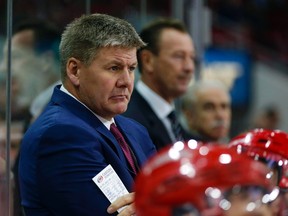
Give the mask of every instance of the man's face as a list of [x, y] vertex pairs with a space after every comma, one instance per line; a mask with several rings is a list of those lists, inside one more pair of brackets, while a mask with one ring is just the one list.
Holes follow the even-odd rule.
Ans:
[[136, 48], [128, 48], [111, 47], [107, 48], [102, 48], [89, 66], [86, 66], [80, 62], [78, 66], [78, 81], [76, 93], [79, 100], [81, 101], [97, 114], [106, 119], [110, 119], [116, 115], [125, 112], [134, 86], [134, 72], [137, 66]]
[[195, 66], [194, 65], [195, 56], [195, 52], [192, 40], [189, 34], [184, 33], [171, 29], [165, 29], [161, 34], [159, 44], [159, 52], [157, 55], [153, 55], [153, 62], [152, 66], [153, 74], [154, 90], [166, 100], [170, 102], [174, 99], [182, 95], [187, 91], [188, 85], [193, 75]]
[[228, 94], [224, 91], [216, 88], [212, 88], [208, 89], [204, 89], [198, 92], [195, 106], [195, 110], [192, 111], [193, 113], [192, 123], [194, 128], [199, 134], [204, 136], [212, 141], [219, 141], [219, 139], [226, 137], [228, 134], [230, 126], [231, 114], [230, 98]]

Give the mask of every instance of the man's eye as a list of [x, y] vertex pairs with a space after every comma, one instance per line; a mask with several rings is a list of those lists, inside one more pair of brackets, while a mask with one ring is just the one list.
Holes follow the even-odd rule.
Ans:
[[178, 59], [182, 59], [180, 60], [185, 59], [185, 56], [180, 54], [176, 54], [175, 56], [174, 54], [174, 58]]
[[118, 66], [112, 66], [111, 69], [112, 71], [116, 71], [120, 69], [119, 68]]
[[204, 110], [208, 111], [212, 111], [214, 108], [215, 107], [211, 104], [205, 104], [203, 107]]
[[136, 67], [132, 66], [134, 67], [130, 67], [129, 69], [132, 73], [133, 72], [136, 70]]

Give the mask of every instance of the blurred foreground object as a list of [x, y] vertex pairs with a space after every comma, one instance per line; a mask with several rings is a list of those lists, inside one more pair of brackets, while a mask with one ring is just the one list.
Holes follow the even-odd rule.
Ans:
[[191, 139], [188, 143], [178, 142], [168, 148], [165, 148], [149, 160], [136, 180], [135, 185], [135, 203], [137, 216], [187, 216], [197, 216], [201, 215], [210, 216], [246, 216], [250, 215], [265, 216], [272, 215], [269, 206], [270, 203], [277, 198], [279, 191], [277, 187], [273, 188], [270, 181], [267, 177], [268, 170], [263, 164], [253, 160], [245, 155], [237, 154], [234, 149], [230, 149], [219, 145], [209, 146], [202, 145]]
[[274, 213], [273, 215], [282, 216], [287, 215], [288, 205], [288, 198], [287, 196], [288, 186], [288, 134], [285, 132], [280, 130], [258, 129], [254, 129], [247, 132], [245, 132], [235, 137], [230, 141], [229, 146], [237, 151], [237, 153], [247, 155], [253, 158], [254, 160], [259, 161], [266, 165], [269, 170], [269, 175], [271, 179], [273, 184], [280, 187], [282, 196], [272, 203], [271, 207]]
[[274, 173], [275, 183], [278, 184], [283, 189], [288, 189], [288, 179], [284, 172], [287, 168], [288, 162], [288, 134], [283, 131], [279, 130], [259, 129], [255, 129], [245, 132], [231, 139], [229, 146], [237, 148], [237, 153], [245, 154], [251, 157], [256, 160], [264, 162], [270, 169], [274, 170], [275, 174]]

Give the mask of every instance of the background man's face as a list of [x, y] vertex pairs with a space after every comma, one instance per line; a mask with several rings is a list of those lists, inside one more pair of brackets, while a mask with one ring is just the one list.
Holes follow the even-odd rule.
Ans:
[[192, 121], [196, 131], [213, 141], [216, 141], [227, 136], [229, 132], [231, 117], [231, 113], [230, 100], [229, 95], [225, 92], [221, 90], [217, 89], [212, 89], [212, 88], [197, 92], [197, 98], [198, 98], [195, 106], [195, 110], [193, 114], [194, 117]]

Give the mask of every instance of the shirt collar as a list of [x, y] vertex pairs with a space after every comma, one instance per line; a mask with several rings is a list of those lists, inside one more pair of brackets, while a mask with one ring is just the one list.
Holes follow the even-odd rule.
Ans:
[[113, 117], [111, 120], [104, 119], [104, 118], [100, 116], [95, 113], [83, 103], [79, 100], [73, 95], [62, 85], [61, 84], [60, 90], [74, 98], [76, 100], [84, 106], [98, 118], [105, 126], [108, 130], [110, 130], [110, 126], [112, 123], [116, 123], [115, 122]]
[[172, 110], [176, 109], [175, 108], [174, 104], [170, 104], [146, 85], [142, 80], [139, 80], [137, 83], [135, 88], [136, 88], [141, 96], [145, 99], [157, 116], [161, 119], [166, 118]]

